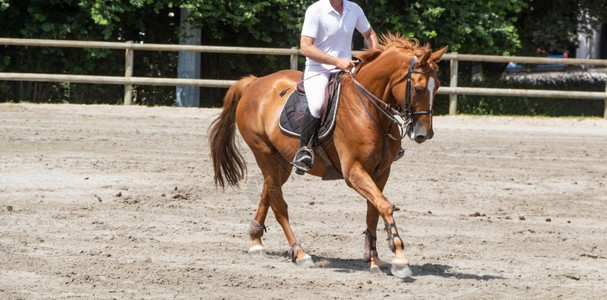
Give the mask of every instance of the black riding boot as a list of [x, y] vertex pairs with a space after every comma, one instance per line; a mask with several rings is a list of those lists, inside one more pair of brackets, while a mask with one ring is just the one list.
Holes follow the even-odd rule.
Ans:
[[300, 149], [296, 153], [295, 157], [293, 161], [293, 165], [300, 170], [307, 172], [312, 168], [314, 160], [314, 156], [312, 148], [312, 139], [320, 125], [321, 120], [314, 117], [309, 113], [304, 116], [303, 121], [300, 139]]

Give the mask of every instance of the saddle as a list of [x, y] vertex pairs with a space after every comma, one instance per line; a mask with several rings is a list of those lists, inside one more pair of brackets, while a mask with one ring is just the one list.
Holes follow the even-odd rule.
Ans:
[[[325, 152], [320, 142], [329, 138], [334, 130], [341, 89], [341, 72], [339, 73], [333, 73], [330, 78], [325, 93], [326, 105], [323, 109], [320, 128], [314, 138], [313, 145], [313, 149], [317, 156], [321, 158], [326, 167], [326, 171], [322, 178], [324, 180], [328, 180], [343, 179], [343, 175], [335, 168]], [[303, 116], [310, 113], [308, 108], [308, 104], [302, 82], [297, 84], [297, 89], [289, 93], [281, 111], [278, 124], [281, 131], [295, 137], [300, 137]]]
[[[300, 137], [303, 116], [310, 113], [308, 109], [308, 103], [303, 86], [303, 82], [299, 82], [295, 90], [288, 94], [288, 97], [280, 113], [279, 127], [282, 132], [296, 137]], [[325, 93], [326, 105], [323, 110], [321, 120], [321, 124], [316, 135], [316, 139], [320, 141], [330, 136], [334, 128], [341, 89], [341, 78], [340, 73], [333, 73], [330, 78]]]

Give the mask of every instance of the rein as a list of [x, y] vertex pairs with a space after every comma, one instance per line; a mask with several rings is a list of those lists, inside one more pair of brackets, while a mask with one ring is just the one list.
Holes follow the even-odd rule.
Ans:
[[[395, 141], [402, 139], [407, 133], [402, 130], [405, 126], [408, 127], [412, 124], [412, 120], [407, 120], [405, 113], [401, 112], [393, 107], [389, 104], [380, 99], [370, 92], [361, 84], [356, 80], [354, 76], [350, 75], [352, 80], [355, 85], [357, 94], [368, 114], [374, 122], [384, 137], [388, 137]], [[381, 127], [378, 120], [375, 119], [371, 113], [365, 101], [363, 101], [363, 98], [367, 99], [370, 103], [374, 106], [386, 117], [394, 124], [396, 124], [401, 128], [401, 132], [400, 137], [396, 138], [390, 133], [385, 133]], [[400, 116], [404, 120], [401, 122], [393, 116], [396, 115]], [[382, 108], [380, 104], [383, 106]]]
[[[395, 141], [399, 140], [406, 136], [411, 130], [415, 115], [433, 114], [433, 110], [431, 106], [429, 110], [421, 111], [413, 111], [411, 103], [411, 74], [417, 73], [436, 72], [436, 68], [425, 72], [414, 69], [417, 57], [413, 56], [408, 70], [406, 74], [390, 86], [393, 88], [406, 80], [405, 99], [404, 109], [402, 110], [394, 108], [389, 104], [379, 98], [365, 88], [362, 84], [358, 82], [353, 74], [348, 74], [351, 78], [354, 84], [358, 96], [367, 112], [378, 128], [384, 137], [387, 137]], [[399, 137], [395, 137], [390, 133], [386, 133], [381, 127], [378, 120], [375, 119], [369, 110], [367, 105], [363, 99], [366, 99], [394, 124], [398, 125], [400, 133]], [[395, 116], [399, 116], [402, 120], [402, 122], [395, 118]]]

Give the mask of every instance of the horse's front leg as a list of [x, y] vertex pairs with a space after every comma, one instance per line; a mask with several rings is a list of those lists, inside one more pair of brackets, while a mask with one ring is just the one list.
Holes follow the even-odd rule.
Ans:
[[[378, 186], [361, 165], [353, 162], [352, 166], [344, 171], [344, 178], [347, 184], [354, 189], [373, 205], [385, 222], [388, 235], [388, 241], [390, 248], [395, 254], [392, 262], [391, 271], [394, 276], [403, 278], [413, 275], [409, 267], [409, 263], [404, 253], [404, 244], [398, 233], [393, 216], [394, 206], [383, 194]], [[375, 221], [375, 228], [376, 228], [377, 224]]]
[[367, 228], [364, 233], [365, 237], [364, 251], [363, 258], [365, 261], [370, 263], [370, 269], [371, 273], [375, 274], [379, 274], [384, 273], [384, 269], [387, 267], [387, 263], [379, 259], [377, 249], [376, 247], [377, 237], [376, 231], [378, 223], [379, 217], [379, 213], [373, 204], [367, 201], [367, 215], [366, 220], [367, 224]]

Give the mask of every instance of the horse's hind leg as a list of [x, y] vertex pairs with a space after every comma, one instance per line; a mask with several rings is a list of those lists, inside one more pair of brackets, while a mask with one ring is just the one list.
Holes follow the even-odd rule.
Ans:
[[[282, 176], [274, 176], [271, 174], [281, 174], [285, 173], [284, 168], [277, 157], [272, 155], [272, 149], [265, 149], [267, 151], [259, 151], [261, 154], [254, 153], [258, 164], [262, 170], [264, 181], [260, 200], [254, 218], [249, 227], [249, 235], [251, 239], [252, 245], [248, 252], [251, 256], [264, 256], [265, 252], [261, 238], [266, 230], [265, 223], [268, 211], [271, 205], [272, 194], [272, 190], [268, 184], [269, 181], [273, 182], [277, 180], [268, 180], [268, 178], [278, 178], [278, 190], [285, 183], [288, 178], [288, 175]], [[272, 166], [277, 167], [277, 170], [273, 170], [269, 172], [265, 170], [262, 166]], [[265, 154], [269, 152], [271, 154]]]
[[260, 202], [254, 219], [251, 224], [249, 233], [252, 241], [252, 246], [248, 253], [253, 254], [264, 253], [261, 238], [265, 230], [265, 220], [269, 208], [271, 208], [278, 222], [281, 226], [286, 236], [289, 246], [289, 252], [292, 261], [301, 266], [311, 265], [313, 262], [310, 256], [306, 254], [298, 243], [290, 226], [288, 215], [288, 206], [283, 197], [282, 192], [282, 185], [288, 180], [292, 166], [279, 154], [275, 152], [274, 153], [265, 155], [255, 154], [258, 165], [262, 170], [264, 178], [264, 183]]
[[265, 221], [269, 207], [269, 197], [263, 195], [267, 194], [265, 190], [265, 184], [262, 193], [254, 219], [251, 223], [249, 229], [249, 235], [252, 241], [252, 245], [248, 252], [251, 256], [265, 256], [265, 251], [261, 239], [266, 229], [265, 225]]
[[312, 258], [307, 254], [303, 250], [297, 241], [293, 232], [290, 226], [288, 214], [288, 206], [283, 197], [281, 186], [272, 185], [271, 180], [263, 187], [269, 191], [270, 199], [270, 205], [275, 215], [276, 219], [283, 229], [289, 245], [289, 253], [291, 260], [300, 266], [308, 266], [313, 264]]

